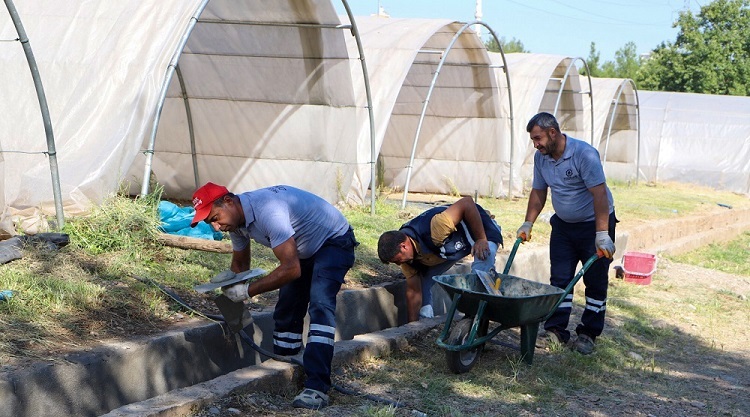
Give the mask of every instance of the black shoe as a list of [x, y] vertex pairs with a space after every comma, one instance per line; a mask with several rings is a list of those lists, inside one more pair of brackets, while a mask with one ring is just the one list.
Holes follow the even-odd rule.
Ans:
[[552, 330], [548, 330], [538, 338], [536, 343], [536, 347], [541, 348], [552, 349], [565, 346], [568, 344], [564, 340], [561, 335]]
[[574, 344], [574, 349], [583, 355], [588, 355], [594, 352], [595, 346], [595, 341], [589, 336], [585, 334], [579, 334]]

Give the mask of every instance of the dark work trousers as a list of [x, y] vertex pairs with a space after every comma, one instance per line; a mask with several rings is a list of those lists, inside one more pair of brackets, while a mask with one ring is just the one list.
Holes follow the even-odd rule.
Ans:
[[331, 364], [334, 350], [336, 298], [347, 272], [354, 264], [354, 249], [357, 244], [352, 229], [340, 237], [328, 239], [314, 256], [300, 261], [302, 271], [300, 277], [281, 288], [273, 316], [275, 321], [274, 340], [274, 353], [282, 355], [293, 355], [299, 352], [302, 346], [302, 336], [305, 314], [309, 313], [310, 319], [307, 343], [303, 356], [303, 362], [306, 375], [305, 387], [326, 393], [331, 387]]
[[[568, 223], [560, 219], [557, 215], [553, 215], [550, 221], [552, 228], [550, 239], [550, 285], [565, 289], [577, 273], [576, 269], [579, 262], [583, 265], [590, 257], [596, 253], [595, 238], [596, 230], [594, 221], [575, 223]], [[581, 322], [576, 329], [576, 334], [585, 334], [594, 339], [601, 334], [604, 326], [608, 284], [608, 270], [612, 260], [604, 257], [593, 263], [583, 277], [585, 288], [586, 306], [581, 318]], [[572, 308], [573, 294], [572, 289], [555, 312], [545, 323], [544, 328], [549, 331], [553, 331], [562, 337], [563, 341], [567, 342], [570, 338], [570, 333], [567, 329]], [[614, 243], [615, 237], [615, 227], [617, 220], [614, 212], [609, 215], [609, 234]]]

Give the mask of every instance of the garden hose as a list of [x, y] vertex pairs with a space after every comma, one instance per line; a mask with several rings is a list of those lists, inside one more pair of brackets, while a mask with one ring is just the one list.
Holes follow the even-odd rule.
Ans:
[[[204, 313], [191, 306], [173, 291], [154, 281], [148, 278], [141, 277], [131, 274], [131, 276], [141, 282], [151, 284], [155, 286], [177, 303], [184, 308], [212, 321], [222, 323], [226, 325], [226, 319], [221, 315], [217, 315]], [[298, 365], [304, 368], [303, 362], [295, 357], [278, 355], [263, 348], [254, 342], [254, 340], [243, 330], [239, 330], [238, 334], [245, 343], [259, 354], [278, 361]], [[335, 384], [331, 384], [333, 388], [340, 393], [347, 395], [362, 397], [378, 403], [384, 404], [398, 408], [410, 408], [406, 404], [396, 401], [361, 392]], [[428, 414], [412, 408], [412, 415], [418, 417], [426, 417]]]

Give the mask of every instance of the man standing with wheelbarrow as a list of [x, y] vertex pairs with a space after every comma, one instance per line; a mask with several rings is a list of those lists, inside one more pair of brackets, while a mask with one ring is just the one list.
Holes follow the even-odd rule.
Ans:
[[[555, 214], [549, 219], [552, 229], [550, 239], [550, 284], [564, 289], [574, 277], [576, 265], [579, 261], [583, 263], [598, 251], [603, 256], [590, 267], [583, 276], [586, 304], [580, 323], [576, 328], [577, 337], [572, 346], [581, 354], [587, 355], [593, 352], [596, 338], [601, 334], [604, 326], [608, 281], [608, 269], [615, 251], [615, 226], [617, 222], [612, 195], [606, 184], [606, 180], [598, 151], [587, 143], [563, 134], [555, 117], [549, 113], [543, 112], [534, 116], [526, 126], [537, 152], [534, 155], [534, 175], [524, 223], [517, 231], [517, 237], [525, 241], [530, 240], [532, 226], [544, 207], [549, 189]], [[572, 290], [544, 325], [547, 342], [567, 345], [571, 339], [571, 334], [567, 329], [572, 308], [573, 294]]]
[[503, 244], [500, 226], [492, 218], [491, 214], [475, 203], [471, 197], [464, 197], [451, 205], [431, 208], [403, 225], [399, 230], [387, 231], [380, 236], [378, 243], [378, 255], [383, 264], [394, 263], [400, 266], [406, 279], [407, 316], [410, 322], [422, 318], [433, 318], [433, 310], [431, 289], [434, 283], [431, 277], [443, 274], [454, 265], [469, 254], [473, 254], [472, 271], [494, 271], [496, 251]]

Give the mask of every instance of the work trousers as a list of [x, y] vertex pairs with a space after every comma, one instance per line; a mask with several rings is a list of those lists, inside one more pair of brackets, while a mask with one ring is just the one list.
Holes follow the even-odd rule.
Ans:
[[[553, 215], [550, 221], [552, 228], [550, 239], [550, 285], [565, 289], [575, 276], [578, 263], [582, 265], [596, 253], [595, 239], [596, 229], [594, 221], [575, 223], [569, 223], [560, 219], [557, 215]], [[604, 326], [608, 285], [608, 270], [612, 260], [604, 257], [593, 263], [583, 276], [586, 305], [579, 324], [576, 329], [576, 334], [585, 334], [593, 339], [601, 334]], [[567, 329], [572, 309], [573, 291], [572, 289], [554, 313], [545, 323], [544, 328], [548, 331], [555, 331], [566, 343], [570, 338], [570, 333]], [[615, 227], [617, 220], [614, 212], [609, 215], [608, 231], [611, 238], [615, 242]]]
[[274, 353], [281, 355], [296, 355], [302, 347], [302, 337], [305, 314], [309, 313], [309, 328], [305, 350], [303, 356], [303, 363], [306, 374], [305, 387], [326, 393], [331, 387], [331, 364], [334, 350], [336, 298], [346, 274], [354, 262], [354, 249], [357, 243], [351, 228], [347, 233], [339, 237], [329, 239], [311, 258], [300, 260], [301, 268], [301, 276], [279, 290], [279, 297], [273, 316], [275, 321], [274, 340]]

